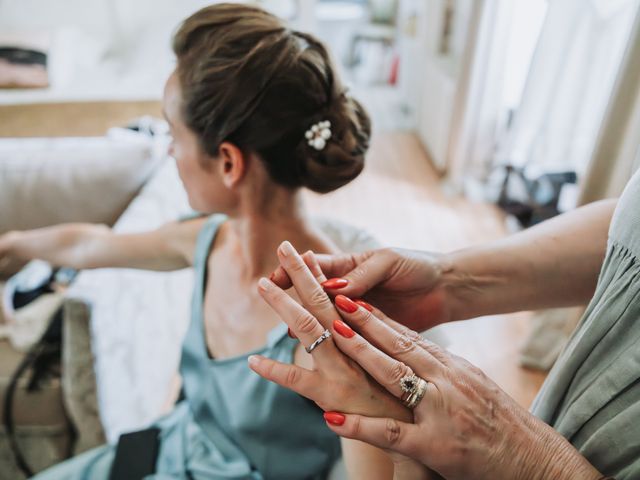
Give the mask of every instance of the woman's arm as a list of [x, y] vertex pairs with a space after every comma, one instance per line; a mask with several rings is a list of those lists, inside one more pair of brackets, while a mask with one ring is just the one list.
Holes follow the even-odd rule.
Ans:
[[491, 244], [459, 251], [441, 258], [442, 272], [440, 283], [443, 288], [450, 315], [450, 320], [460, 320], [484, 315], [526, 310], [577, 305], [587, 303], [593, 295], [606, 250], [609, 226], [617, 201], [606, 200], [583, 207]]
[[394, 465], [391, 459], [385, 452], [378, 448], [360, 441], [341, 438], [342, 453], [349, 479], [390, 480], [394, 478]]
[[[440, 254], [389, 248], [354, 254], [316, 255], [322, 271], [327, 277], [336, 277], [322, 284], [331, 295], [341, 294], [354, 299], [361, 298], [391, 314], [397, 320], [415, 330], [422, 331], [442, 323], [485, 315], [524, 310], [584, 304], [591, 298], [606, 251], [608, 229], [617, 201], [609, 200], [592, 204], [555, 218], [525, 231], [492, 243], [447, 254]], [[291, 288], [291, 281], [283, 267], [278, 267], [271, 277], [280, 288]]]
[[164, 271], [181, 269], [190, 266], [196, 239], [205, 218], [199, 218], [187, 221], [170, 223], [150, 232], [130, 234], [117, 234], [104, 225], [90, 224], [65, 224], [26, 231], [10, 232], [0, 237], [0, 259], [12, 257], [23, 260], [41, 259], [58, 266], [63, 266], [79, 269], [86, 269], [112, 267], [135, 268]]

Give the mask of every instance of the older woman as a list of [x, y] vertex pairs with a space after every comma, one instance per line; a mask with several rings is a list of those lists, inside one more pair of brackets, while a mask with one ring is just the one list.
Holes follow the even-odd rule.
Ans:
[[[635, 175], [618, 203], [610, 201], [593, 204], [496, 243], [447, 255], [385, 250], [352, 256], [299, 257], [288, 243], [279, 247], [280, 267], [269, 280], [259, 282], [262, 295], [306, 345], [325, 358], [311, 371], [259, 357], [250, 358], [250, 366], [263, 376], [315, 400], [329, 412], [324, 416], [331, 429], [345, 437], [359, 439], [413, 458], [446, 478], [601, 479], [610, 474], [619, 480], [640, 478], [640, 267], [640, 174]], [[420, 330], [443, 322], [518, 310], [578, 304], [592, 298], [587, 311], [528, 413], [475, 367], [428, 342], [365, 302], [349, 300], [362, 296], [404, 324]], [[346, 398], [342, 390], [358, 390], [358, 385], [344, 385], [341, 374], [329, 361], [345, 353], [414, 411], [413, 422], [362, 416], [350, 406], [346, 411], [335, 399]], [[304, 300], [307, 312], [286, 299], [281, 289], [293, 285]], [[320, 282], [335, 299], [336, 310], [323, 292]], [[317, 338], [326, 330], [334, 335], [318, 344]], [[342, 352], [325, 345], [334, 341]], [[337, 312], [354, 330], [333, 315]], [[323, 273], [342, 278], [326, 280]]]

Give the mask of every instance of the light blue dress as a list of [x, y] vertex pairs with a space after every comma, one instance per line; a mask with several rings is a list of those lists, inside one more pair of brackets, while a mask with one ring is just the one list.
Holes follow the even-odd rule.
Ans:
[[[205, 342], [203, 318], [203, 303], [209, 253], [218, 228], [227, 217], [215, 214], [206, 221], [198, 237], [194, 265], [196, 278], [192, 303], [192, 319], [183, 345], [180, 369], [183, 380], [184, 398], [171, 413], [155, 423], [161, 430], [156, 474], [145, 478], [156, 480], [174, 479], [213, 480], [322, 479], [340, 455], [340, 440], [326, 426], [320, 409], [313, 403], [256, 375], [248, 368], [247, 357], [255, 353], [291, 364], [297, 342], [288, 337], [286, 325], [282, 324], [271, 331], [266, 345], [258, 350], [234, 357], [218, 360], [210, 358]], [[104, 446], [90, 451], [36, 475], [36, 480], [98, 480], [108, 478], [115, 451], [115, 446]]]

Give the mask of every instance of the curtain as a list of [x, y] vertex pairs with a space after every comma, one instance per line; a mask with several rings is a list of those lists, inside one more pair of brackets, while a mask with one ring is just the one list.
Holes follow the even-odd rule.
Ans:
[[604, 198], [619, 196], [630, 178], [640, 167], [640, 64], [637, 60], [640, 56], [640, 13], [637, 13], [623, 61], [596, 145], [589, 168], [582, 183], [579, 202], [583, 204]]
[[500, 113], [500, 105], [502, 84], [505, 73], [507, 45], [513, 6], [512, 0], [483, 0], [474, 2], [457, 90], [447, 154], [447, 177], [454, 186], [461, 187], [461, 182], [469, 176], [479, 176], [487, 162], [493, 157], [495, 142], [495, 133]]
[[549, 7], [526, 82], [520, 107], [516, 113], [513, 125], [504, 138], [499, 140], [497, 152], [498, 163], [511, 163], [519, 166], [528, 165], [576, 170], [579, 174], [584, 172], [595, 146], [597, 137], [628, 40], [629, 32], [639, 4], [639, 0], [549, 0]]

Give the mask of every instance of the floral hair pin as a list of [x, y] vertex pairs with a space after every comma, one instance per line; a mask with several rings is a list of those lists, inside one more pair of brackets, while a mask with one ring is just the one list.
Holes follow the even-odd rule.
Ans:
[[331, 138], [332, 134], [330, 129], [331, 125], [330, 121], [326, 120], [327, 121], [321, 121], [316, 124], [312, 125], [309, 130], [306, 130], [305, 137], [308, 141], [308, 145], [314, 148], [319, 151], [323, 150], [326, 146], [326, 142]]

